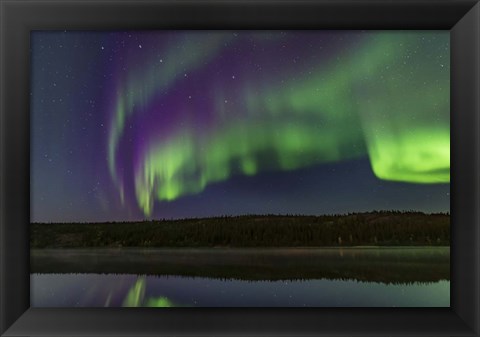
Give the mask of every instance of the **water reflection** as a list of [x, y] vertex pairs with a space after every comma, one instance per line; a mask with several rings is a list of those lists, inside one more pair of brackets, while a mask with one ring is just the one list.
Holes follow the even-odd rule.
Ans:
[[450, 261], [448, 248], [350, 249], [280, 249], [262, 250], [184, 249], [140, 250], [134, 249], [112, 250], [41, 250], [32, 252], [31, 305], [38, 307], [140, 307], [191, 307], [356, 307], [386, 306], [413, 307], [441, 307], [450, 305]]
[[362, 282], [351, 280], [260, 281], [224, 280], [195, 277], [119, 275], [100, 274], [31, 274], [31, 306], [36, 307], [108, 307], [137, 306], [213, 307], [448, 307], [450, 303], [450, 281], [404, 284], [388, 284], [372, 282]]
[[398, 284], [405, 284], [415, 282], [433, 282], [450, 279], [450, 251], [448, 247], [413, 248], [356, 248], [340, 249], [336, 248], [324, 249], [115, 249], [33, 250], [31, 257], [31, 273], [74, 273], [160, 275], [169, 275], [257, 281], [328, 279], [333, 280], [351, 280]]
[[146, 279], [145, 276], [140, 276], [128, 292], [123, 303], [122, 307], [144, 307], [142, 306], [151, 307], [172, 307], [173, 303], [169, 299], [165, 297], [155, 297], [145, 298]]

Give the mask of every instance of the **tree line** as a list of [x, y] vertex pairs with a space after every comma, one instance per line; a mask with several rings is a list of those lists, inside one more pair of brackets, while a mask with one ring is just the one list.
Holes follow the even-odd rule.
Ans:
[[446, 213], [425, 214], [421, 212], [407, 211], [374, 211], [365, 213], [352, 213], [341, 215], [306, 216], [298, 215], [259, 215], [225, 216], [209, 218], [195, 218], [176, 220], [148, 220], [137, 222], [83, 223], [35, 223], [31, 225], [30, 243], [32, 248], [105, 247], [215, 247], [219, 246], [234, 247], [307, 247], [380, 245], [450, 245], [450, 215]]

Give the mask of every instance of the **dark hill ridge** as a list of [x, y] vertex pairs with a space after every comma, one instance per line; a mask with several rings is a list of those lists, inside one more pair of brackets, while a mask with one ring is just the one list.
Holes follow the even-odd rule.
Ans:
[[427, 214], [419, 212], [375, 211], [366, 213], [355, 213], [343, 215], [308, 216], [296, 215], [259, 215], [229, 216], [209, 218], [197, 218], [177, 220], [158, 220], [135, 222], [93, 223], [63, 223], [45, 224], [35, 223], [31, 225], [30, 238], [31, 248], [117, 247], [324, 247], [328, 246], [397, 245], [450, 245], [450, 215], [445, 213]]

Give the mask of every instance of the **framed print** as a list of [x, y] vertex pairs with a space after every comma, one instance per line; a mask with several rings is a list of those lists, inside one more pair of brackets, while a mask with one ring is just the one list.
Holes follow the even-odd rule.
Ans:
[[2, 39], [1, 108], [1, 330], [2, 336], [171, 335], [421, 335], [478, 336], [478, 249], [479, 53], [480, 7], [476, 1], [384, 2], [170, 1], [6, 1], [1, 2]]

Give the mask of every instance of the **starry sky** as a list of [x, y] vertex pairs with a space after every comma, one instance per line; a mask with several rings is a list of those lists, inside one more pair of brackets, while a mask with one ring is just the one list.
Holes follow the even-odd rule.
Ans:
[[389, 209], [431, 212], [450, 211], [450, 40], [448, 31], [36, 31], [31, 33], [31, 222], [63, 222], [126, 221], [143, 219], [180, 218], [246, 214], [329, 214]]

